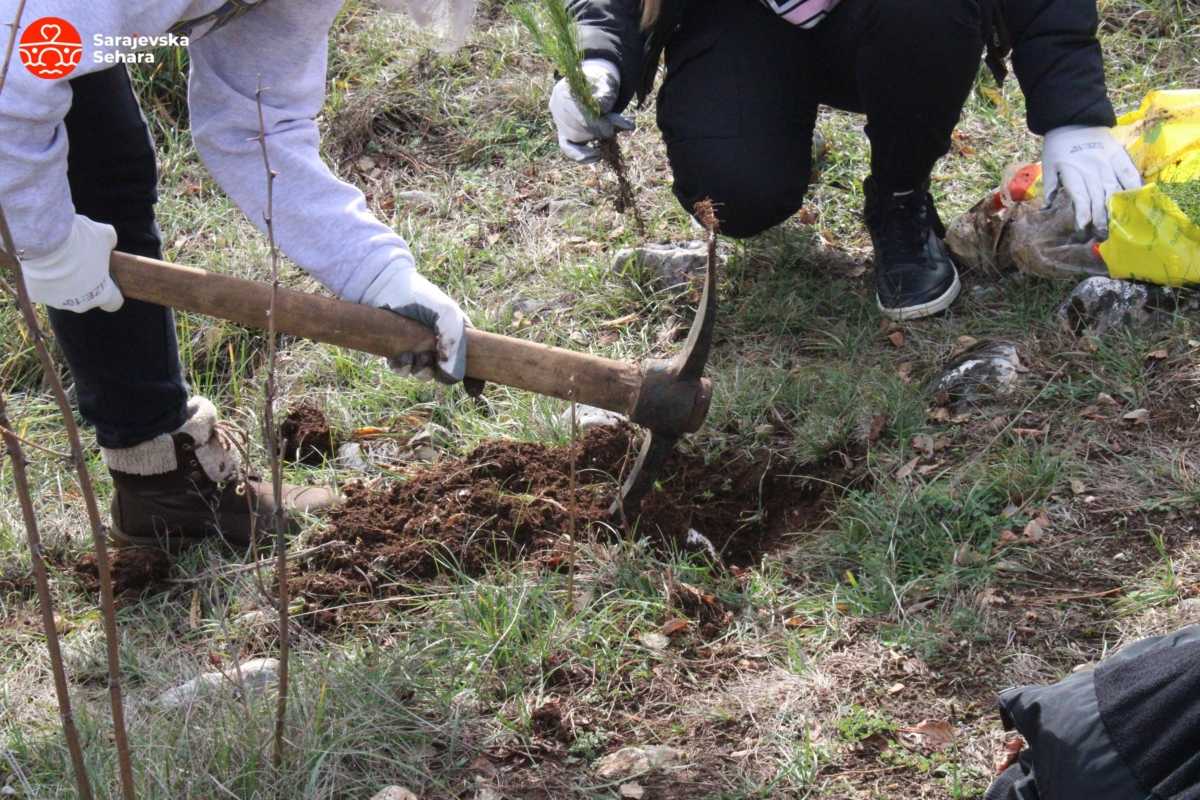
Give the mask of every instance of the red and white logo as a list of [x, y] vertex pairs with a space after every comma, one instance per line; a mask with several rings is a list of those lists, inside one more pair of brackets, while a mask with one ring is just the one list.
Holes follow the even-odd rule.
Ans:
[[34, 76], [45, 79], [61, 79], [72, 73], [80, 62], [83, 52], [82, 39], [77, 29], [66, 20], [55, 17], [42, 17], [31, 23], [20, 38], [19, 50], [22, 63]]

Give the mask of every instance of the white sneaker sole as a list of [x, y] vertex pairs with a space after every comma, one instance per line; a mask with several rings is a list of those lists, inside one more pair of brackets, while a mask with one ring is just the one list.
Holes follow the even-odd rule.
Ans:
[[897, 321], [904, 321], [932, 316], [942, 312], [954, 303], [961, 291], [961, 283], [955, 267], [954, 281], [949, 289], [937, 298], [922, 304], [900, 308], [885, 308], [877, 295], [877, 305], [880, 311], [885, 317]]

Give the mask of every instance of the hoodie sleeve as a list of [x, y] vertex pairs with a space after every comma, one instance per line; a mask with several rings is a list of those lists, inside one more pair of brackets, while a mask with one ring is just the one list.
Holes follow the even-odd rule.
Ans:
[[[94, 0], [64, 5], [60, 0], [29, 0], [22, 14], [22, 33], [32, 30], [32, 26], [44, 17], [63, 17], [78, 30], [83, 45], [77, 66], [68, 76], [58, 79], [37, 78], [23, 66], [22, 58], [15, 52], [0, 97], [0, 204], [6, 213], [17, 249], [28, 258], [50, 254], [66, 241], [75, 213], [67, 178], [67, 140], [64, 121], [74, 98], [69, 80], [113, 66], [102, 58], [109, 52], [96, 44], [96, 36], [161, 35], [183, 13], [193, 0]], [[6, 24], [15, 17], [17, 0], [0, 0], [0, 17]], [[9, 32], [7, 26], [0, 26], [0, 46], [7, 44]]]
[[386, 270], [414, 265], [405, 241], [370, 213], [361, 191], [337, 178], [320, 158], [317, 121], [324, 99], [328, 34], [342, 0], [306, 0], [302, 2], [275, 1], [267, 4], [190, 44], [192, 67], [189, 95], [194, 140], [201, 157], [218, 183], [258, 228], [264, 232], [267, 184], [259, 142], [259, 125], [256, 92], [261, 81], [265, 127], [272, 168], [278, 175], [274, 187], [273, 217], [276, 240], [285, 254], [338, 296], [358, 303], [369, 285]]
[[1101, 46], [1097, 38], [1098, 16], [1096, 0], [995, 0], [1002, 3], [1013, 47], [1012, 56], [1015, 73], [1026, 97], [1030, 130], [1040, 135], [1064, 125], [1111, 126], [1115, 124], [1115, 115], [1107, 94]]
[[614, 111], [622, 112], [632, 99], [642, 80], [643, 40], [640, 27], [641, 0], [569, 0], [568, 9], [579, 22], [581, 47], [585, 59], [604, 59], [618, 66], [621, 74], [621, 87]]

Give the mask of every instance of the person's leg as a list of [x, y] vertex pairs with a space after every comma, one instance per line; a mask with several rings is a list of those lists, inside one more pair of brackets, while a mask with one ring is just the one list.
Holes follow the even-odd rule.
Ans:
[[818, 107], [810, 72], [805, 65], [812, 33], [786, 23], [756, 1], [697, 0], [689, 7], [684, 23], [666, 48], [666, 76], [657, 98], [657, 114], [674, 177], [674, 193], [684, 208], [691, 212], [696, 201], [713, 199], [724, 234], [738, 238], [754, 235], [787, 219], [801, 207], [810, 178], [812, 135]]
[[872, 147], [872, 174], [879, 186], [894, 190], [914, 190], [926, 185], [936, 163], [950, 150], [952, 135], [982, 63], [984, 46], [980, 0], [847, 0], [824, 24], [821, 39], [825, 63], [847, 66], [856, 91], [858, 109], [867, 115], [866, 131]]
[[865, 182], [866, 205], [863, 213], [875, 247], [876, 287], [880, 312], [899, 320], [928, 316], [946, 310], [958, 296], [961, 283], [942, 238], [945, 232], [929, 193], [929, 179], [936, 162], [948, 152], [954, 130], [982, 60], [983, 38], [979, 0], [845, 0], [819, 28], [816, 65], [820, 72], [821, 100], [837, 107], [866, 113], [873, 175]]
[[[188, 390], [181, 375], [173, 313], [164, 307], [128, 299], [118, 312], [96, 310], [83, 314], [49, 309], [50, 321], [74, 378], [81, 416], [95, 427], [100, 446], [124, 449], [177, 429], [187, 420]], [[74, 98], [65, 122], [69, 144], [68, 177], [77, 213], [115, 227], [120, 251], [161, 259], [161, 243], [154, 212], [157, 176], [154, 146], [124, 65], [71, 80]]]
[[[210, 401], [200, 397], [190, 398], [181, 373], [173, 313], [169, 309], [127, 298], [123, 308], [113, 313], [97, 310], [82, 314], [50, 310], [51, 322], [73, 373], [82, 416], [93, 425], [115, 485], [110, 535], [117, 544], [157, 545], [172, 549], [217, 534], [240, 546], [248, 543], [256, 526], [266, 525], [274, 510], [272, 486], [243, 477], [238, 454]], [[160, 238], [154, 215], [157, 179], [154, 147], [124, 66], [72, 80], [74, 99], [65, 123], [69, 142], [68, 176], [77, 212], [116, 228], [119, 250], [155, 258], [161, 257]], [[289, 510], [314, 511], [330, 505], [336, 497], [330, 491], [284, 485], [284, 504]]]

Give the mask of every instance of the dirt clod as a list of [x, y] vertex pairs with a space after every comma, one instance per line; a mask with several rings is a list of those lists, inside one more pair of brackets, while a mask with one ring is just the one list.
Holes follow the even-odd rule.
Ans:
[[[114, 596], [121, 597], [138, 595], [163, 583], [169, 575], [170, 559], [164, 551], [154, 548], [133, 547], [109, 550], [110, 569], [112, 575]], [[82, 555], [74, 565], [74, 570], [89, 591], [99, 591], [99, 570], [94, 552]]]
[[305, 465], [316, 466], [335, 456], [337, 449], [334, 437], [326, 417], [320, 409], [309, 403], [304, 403], [290, 410], [280, 426], [280, 439], [285, 460]]
[[[618, 536], [607, 512], [618, 491], [618, 481], [635, 451], [637, 433], [627, 426], [589, 430], [573, 447], [502, 441], [487, 442], [464, 458], [442, 461], [412, 475], [408, 480], [372, 487], [348, 486], [345, 504], [330, 515], [331, 525], [311, 542], [321, 547], [299, 568], [292, 590], [320, 607], [349, 600], [401, 593], [398, 581], [432, 577], [449, 566], [476, 575], [497, 560], [527, 559], [543, 569], [562, 568], [572, 513], [581, 538]], [[684, 549], [690, 529], [702, 531], [726, 564], [748, 564], [777, 543], [784, 532], [819, 528], [838, 486], [848, 482], [850, 462], [838, 453], [826, 463], [802, 465], [731, 451], [707, 461], [700, 455], [676, 453], [642, 508], [633, 532], [665, 551]], [[569, 476], [572, 457], [576, 459], [578, 482], [572, 499]]]

